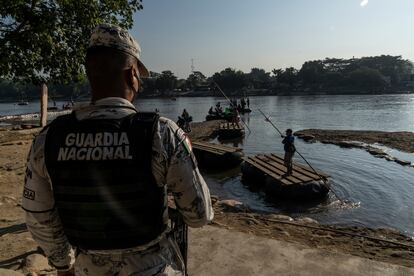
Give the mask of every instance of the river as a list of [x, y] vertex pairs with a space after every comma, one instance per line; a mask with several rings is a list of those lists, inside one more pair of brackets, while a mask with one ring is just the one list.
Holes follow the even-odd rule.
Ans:
[[[330, 224], [396, 228], [414, 237], [414, 168], [402, 166], [384, 159], [378, 159], [361, 149], [343, 149], [337, 146], [318, 143], [308, 144], [298, 139], [295, 145], [314, 167], [332, 176], [333, 189], [340, 197], [361, 204], [353, 208], [343, 208], [336, 204], [329, 204], [335, 201], [333, 194], [326, 202], [314, 206], [268, 201], [263, 194], [252, 192], [240, 182], [240, 170], [233, 170], [218, 174], [203, 172], [213, 194], [242, 201], [257, 211], [282, 213], [292, 216], [307, 216], [315, 219], [322, 223]], [[284, 96], [250, 97], [250, 106], [254, 111], [243, 118], [251, 130], [241, 143], [237, 143], [247, 155], [259, 153], [273, 152], [281, 154], [283, 150], [280, 137], [256, 109], [261, 108], [281, 130], [291, 127], [294, 131], [307, 128], [358, 130], [414, 131], [414, 95], [336, 95], [334, 96]], [[221, 98], [206, 97], [204, 98], [179, 98], [175, 101], [168, 99], [139, 99], [136, 103], [139, 110], [152, 111], [157, 108], [163, 116], [176, 120], [185, 107], [195, 121], [203, 121], [209, 108], [219, 101], [225, 104], [225, 100]], [[37, 102], [28, 106], [18, 107], [12, 104], [0, 103], [0, 116], [34, 111], [39, 107]], [[389, 154], [414, 163], [414, 155], [387, 148]], [[295, 161], [303, 162], [296, 156]]]

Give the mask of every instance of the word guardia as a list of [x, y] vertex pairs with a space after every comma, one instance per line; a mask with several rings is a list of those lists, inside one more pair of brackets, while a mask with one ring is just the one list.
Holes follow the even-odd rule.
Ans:
[[108, 132], [100, 132], [98, 133], [68, 133], [65, 139], [65, 147], [59, 148], [58, 161], [81, 160], [95, 160], [93, 161], [102, 160], [127, 159], [132, 159], [129, 150], [129, 142], [127, 132], [114, 133]]

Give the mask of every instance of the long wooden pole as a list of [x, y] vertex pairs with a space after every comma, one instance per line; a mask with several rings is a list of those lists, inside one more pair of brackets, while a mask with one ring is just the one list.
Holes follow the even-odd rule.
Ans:
[[41, 90], [40, 111], [40, 126], [42, 127], [46, 126], [47, 122], [47, 115], [48, 97], [48, 88], [46, 84], [44, 82], [41, 86]]

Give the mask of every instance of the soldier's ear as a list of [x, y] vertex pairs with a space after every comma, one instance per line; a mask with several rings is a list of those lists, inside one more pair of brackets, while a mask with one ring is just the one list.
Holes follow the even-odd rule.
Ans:
[[133, 66], [129, 67], [129, 68], [125, 70], [125, 75], [126, 81], [128, 86], [132, 88], [134, 87], [135, 75], [134, 70], [135, 70]]

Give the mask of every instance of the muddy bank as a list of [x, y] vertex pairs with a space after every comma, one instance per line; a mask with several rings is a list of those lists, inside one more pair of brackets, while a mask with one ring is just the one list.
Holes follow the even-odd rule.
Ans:
[[291, 242], [308, 246], [311, 248], [326, 249], [327, 252], [339, 252], [378, 261], [396, 264], [410, 267], [414, 267], [414, 240], [393, 229], [374, 229], [362, 227], [353, 227], [325, 225], [320, 225], [317, 221], [305, 217], [294, 219], [288, 216], [276, 214], [263, 214], [255, 213], [238, 201], [230, 200], [219, 201], [218, 199], [214, 205], [215, 213], [215, 218], [212, 224], [220, 227], [235, 230], [273, 239]]
[[[324, 225], [319, 225], [316, 221], [306, 218], [293, 219], [289, 217], [276, 214], [262, 214], [252, 211], [242, 204], [232, 200], [221, 200], [220, 195], [213, 198], [215, 213], [215, 217], [212, 226], [230, 229], [268, 238], [302, 245], [312, 248], [319, 248], [331, 252], [340, 252], [371, 259], [410, 267], [414, 267], [414, 242], [409, 238], [394, 230], [386, 229], [373, 229], [358, 227], [343, 227]], [[41, 129], [29, 129], [25, 130], [0, 130], [0, 267], [19, 271], [25, 273], [35, 271], [46, 274], [53, 273], [53, 269], [47, 266], [41, 252], [27, 231], [24, 222], [24, 214], [21, 208], [21, 201], [25, 169], [26, 158], [33, 137]], [[193, 129], [192, 133], [193, 139], [206, 139], [210, 136], [218, 121], [206, 124], [200, 124]]]
[[372, 145], [375, 144], [379, 144], [391, 148], [410, 153], [414, 153], [414, 132], [397, 132], [369, 131], [337, 130], [308, 129], [295, 132], [294, 135], [308, 142], [318, 141], [322, 143], [334, 144], [344, 148], [357, 148], [364, 149], [372, 155], [379, 158], [383, 158], [389, 161], [392, 161], [404, 166], [414, 166], [408, 161], [399, 159], [388, 154], [384, 151]]

